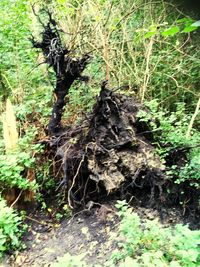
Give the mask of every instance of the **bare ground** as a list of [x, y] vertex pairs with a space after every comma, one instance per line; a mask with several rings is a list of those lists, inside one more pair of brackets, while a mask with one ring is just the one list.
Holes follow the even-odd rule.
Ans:
[[[21, 267], [51, 267], [56, 262], [58, 258], [63, 256], [67, 253], [74, 255], [85, 254], [84, 261], [91, 265], [97, 264], [104, 267], [109, 260], [120, 239], [118, 230], [119, 224], [119, 220], [114, 207], [113, 203], [111, 204], [99, 205], [99, 207], [92, 208], [91, 210], [84, 210], [76, 214], [69, 219], [65, 219], [60, 223], [53, 221], [47, 215], [39, 213], [33, 217], [31, 217], [28, 233], [24, 239], [26, 246], [27, 246], [25, 250], [6, 257], [2, 266]], [[161, 223], [168, 224], [176, 223], [179, 217], [178, 212], [174, 209], [167, 211], [163, 210], [162, 214], [157, 210], [146, 208], [137, 207], [134, 209], [144, 220], [148, 219], [152, 220], [156, 218], [160, 220]]]

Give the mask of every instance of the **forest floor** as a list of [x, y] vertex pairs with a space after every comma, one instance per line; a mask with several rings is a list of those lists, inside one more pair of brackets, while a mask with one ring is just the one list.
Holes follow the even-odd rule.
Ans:
[[[105, 266], [107, 261], [109, 260], [114, 250], [117, 249], [118, 243], [120, 239], [118, 230], [119, 226], [119, 220], [113, 202], [109, 204], [103, 204], [90, 210], [84, 210], [74, 215], [70, 219], [65, 219], [60, 223], [54, 221], [46, 214], [42, 213], [34, 214], [34, 215], [29, 222], [28, 234], [24, 237], [24, 243], [26, 244], [26, 248], [22, 251], [18, 251], [14, 255], [6, 257], [2, 266], [21, 267], [19, 266], [28, 267], [52, 267], [59, 257], [62, 257], [68, 253], [72, 255], [79, 255], [84, 254], [84, 261], [90, 265], [99, 264], [99, 266]], [[157, 210], [148, 208], [136, 207], [132, 209], [144, 220], [147, 219], [151, 220], [158, 219], [162, 223], [166, 225], [173, 224], [179, 222], [178, 212], [174, 209], [163, 211], [162, 214]]]

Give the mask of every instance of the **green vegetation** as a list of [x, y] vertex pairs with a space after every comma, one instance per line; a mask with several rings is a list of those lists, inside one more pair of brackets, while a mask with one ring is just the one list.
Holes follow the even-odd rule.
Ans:
[[73, 266], [87, 267], [88, 265], [84, 262], [83, 257], [84, 259], [84, 255], [74, 256], [72, 256], [68, 253], [63, 256], [64, 257], [59, 257], [57, 260], [57, 262], [52, 264], [52, 267], [75, 267]]
[[[136, 95], [142, 100], [158, 98], [162, 105], [173, 109], [175, 103], [184, 101], [188, 103], [190, 100], [190, 109], [195, 105], [198, 98], [198, 80], [199, 52], [197, 44], [197, 37], [195, 31], [191, 39], [188, 32], [197, 29], [192, 26], [195, 20], [188, 17], [175, 7], [172, 3], [164, 2], [159, 4], [152, 1], [145, 2], [141, 0], [131, 1], [126, 0], [124, 1], [82, 1], [65, 5], [65, 1], [55, 1], [51, 10], [59, 20], [60, 27], [67, 32], [72, 32], [78, 22], [80, 31], [71, 37], [66, 36], [67, 44], [71, 44], [70, 40], [73, 39], [72, 45], [76, 46], [83, 43], [81, 47], [81, 51], [95, 51], [95, 57], [93, 61], [95, 65], [99, 62], [99, 66], [95, 66], [91, 65], [89, 70], [90, 76], [94, 76], [90, 73], [97, 69], [97, 72], [93, 78], [92, 83], [89, 87], [89, 92], [93, 91], [94, 86], [99, 83], [99, 77], [105, 77], [106, 71], [109, 71], [110, 81], [114, 86], [120, 86], [126, 84], [129, 86], [128, 93]], [[174, 25], [179, 25], [179, 31], [173, 32]], [[83, 39], [81, 30], [85, 31]], [[129, 6], [129, 10], [127, 13], [127, 6]]]
[[[200, 117], [199, 113], [200, 99], [199, 89], [200, 85], [199, 78], [200, 69], [199, 30], [200, 23], [189, 14], [175, 5], [174, 1], [114, 0], [86, 0], [68, 1], [62, 0], [42, 1], [0, 0], [0, 117], [2, 122], [6, 112], [6, 102], [9, 98], [14, 108], [16, 128], [19, 136], [16, 141], [16, 148], [8, 152], [3, 129], [3, 123], [0, 123], [0, 194], [4, 194], [7, 190], [16, 189], [22, 192], [29, 189], [37, 193], [44, 191], [48, 194], [57, 187], [50, 172], [51, 166], [49, 159], [41, 160], [43, 146], [38, 141], [46, 138], [46, 126], [50, 117], [53, 100], [52, 94], [55, 81], [52, 70], [43, 64], [44, 58], [34, 50], [30, 40], [32, 34], [40, 38], [40, 26], [32, 11], [31, 4], [35, 3], [35, 8], [38, 14], [41, 7], [48, 8], [52, 13], [62, 31], [62, 37], [67, 47], [73, 51], [75, 57], [90, 51], [93, 57], [84, 74], [90, 76], [90, 81], [86, 84], [74, 83], [67, 98], [68, 104], [63, 120], [67, 124], [72, 124], [81, 118], [82, 114], [91, 110], [100, 89], [99, 85], [104, 78], [109, 78], [111, 87], [117, 88], [120, 93], [135, 97], [145, 104], [152, 112], [141, 112], [137, 115], [140, 121], [148, 122], [154, 138], [154, 144], [166, 167], [168, 178], [178, 184], [187, 182], [198, 190], [200, 186]], [[183, 266], [200, 266], [198, 241], [199, 231], [191, 231], [185, 226], [178, 225], [174, 228], [162, 228], [157, 224], [149, 222], [142, 224], [139, 218], [123, 202], [120, 207], [121, 225], [121, 231], [127, 241], [120, 251], [114, 257], [115, 261], [120, 261], [121, 266], [166, 266], [174, 267]], [[8, 207], [1, 196], [0, 203], [0, 258], [6, 250], [19, 248], [21, 233], [20, 229], [21, 219], [13, 209]], [[184, 160], [180, 165], [172, 163], [167, 165], [167, 159], [175, 149], [184, 155]], [[36, 169], [34, 179], [29, 182], [29, 173], [30, 169]], [[64, 216], [58, 212], [57, 219]], [[70, 263], [75, 265], [68, 254]], [[41, 17], [45, 20], [45, 14], [41, 13]], [[41, 202], [44, 196], [40, 195]]]
[[18, 248], [22, 245], [20, 239], [25, 228], [25, 226], [23, 230], [20, 226], [22, 219], [13, 209], [7, 206], [5, 201], [1, 197], [0, 200], [0, 258], [1, 258], [4, 252], [9, 250], [12, 249], [12, 250]]
[[0, 192], [4, 192], [2, 191], [9, 188], [17, 187], [24, 190], [30, 188], [34, 191], [37, 187], [36, 182], [32, 181], [30, 182], [27, 178], [27, 174], [26, 170], [31, 168], [35, 168], [35, 163], [36, 159], [33, 155], [42, 151], [41, 145], [37, 144], [32, 144], [32, 141], [36, 133], [34, 130], [29, 130], [24, 137], [18, 140], [18, 147], [15, 151], [8, 153], [0, 155], [0, 182], [1, 188]]
[[[175, 111], [170, 112], [165, 109], [159, 108], [159, 104], [158, 99], [155, 99], [145, 104], [149, 108], [150, 112], [145, 111], [141, 111], [138, 113], [138, 117], [141, 122], [147, 122], [149, 126], [153, 133], [155, 141], [155, 145], [157, 145], [157, 150], [163, 161], [165, 164], [165, 159], [169, 156], [172, 151], [179, 150], [180, 158], [183, 150], [186, 157], [185, 161], [188, 163], [179, 166], [172, 164], [170, 168], [167, 172], [169, 177], [176, 177], [176, 184], [185, 181], [189, 181], [190, 183], [198, 188], [200, 180], [200, 146], [199, 148], [200, 141], [200, 137], [198, 129], [189, 129], [190, 122], [192, 118], [192, 114], [189, 114], [186, 109], [185, 103], [181, 102], [177, 104]], [[191, 131], [187, 137], [188, 130], [192, 130]]]
[[151, 267], [158, 266], [182, 267], [199, 266], [200, 262], [200, 250], [199, 246], [200, 238], [200, 231], [191, 231], [187, 226], [177, 225], [174, 228], [161, 226], [157, 221], [148, 221], [142, 222], [137, 214], [133, 212], [131, 208], [128, 207], [125, 201], [121, 201], [116, 205], [119, 209], [118, 213], [121, 218], [120, 231], [123, 238], [121, 243], [119, 243], [121, 249], [113, 255], [114, 262], [120, 262], [119, 266], [134, 266], [138, 267], [153, 266]]

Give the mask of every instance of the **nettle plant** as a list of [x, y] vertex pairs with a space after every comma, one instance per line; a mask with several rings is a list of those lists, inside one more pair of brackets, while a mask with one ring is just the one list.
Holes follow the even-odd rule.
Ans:
[[130, 209], [125, 201], [118, 201], [117, 208], [119, 209], [118, 214], [121, 218], [120, 231], [123, 242], [119, 242], [119, 250], [112, 255], [115, 264], [118, 263], [120, 267], [130, 266], [141, 267], [149, 266], [154, 267], [158, 266], [181, 267], [181, 266], [188, 267], [200, 266], [200, 249], [199, 245], [200, 241], [200, 230], [192, 231], [186, 226], [179, 224], [174, 227], [162, 227], [156, 220], [142, 222], [138, 215]]
[[[187, 162], [184, 166], [180, 166], [172, 165], [170, 169], [167, 173], [169, 176], [173, 177], [173, 176], [177, 177], [176, 183], [180, 183], [189, 180], [191, 185], [199, 187], [200, 177], [200, 149], [199, 145], [200, 141], [200, 136], [198, 130], [194, 127], [190, 128], [190, 123], [192, 119], [192, 114], [188, 114], [186, 111], [185, 104], [183, 103], [176, 103], [176, 109], [174, 112], [170, 112], [164, 109], [159, 108], [159, 103], [157, 99], [155, 99], [146, 103], [146, 105], [150, 110], [150, 112], [145, 111], [141, 111], [138, 113], [138, 117], [141, 122], [145, 122], [149, 125], [154, 137], [158, 153], [160, 155], [164, 162], [172, 150], [180, 149], [184, 150], [187, 158]], [[188, 129], [190, 130], [188, 133]]]
[[15, 249], [20, 247], [22, 245], [20, 241], [21, 235], [22, 237], [23, 229], [19, 227], [22, 221], [21, 217], [11, 208], [7, 206], [5, 200], [3, 200], [0, 196], [0, 258], [3, 256], [4, 252], [5, 252], [11, 249]]

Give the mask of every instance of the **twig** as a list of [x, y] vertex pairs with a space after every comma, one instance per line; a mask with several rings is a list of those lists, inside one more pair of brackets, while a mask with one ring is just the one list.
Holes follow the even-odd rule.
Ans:
[[42, 225], [46, 225], [46, 223], [45, 222], [41, 222], [35, 219], [28, 216], [25, 216], [26, 219], [30, 220]]
[[5, 79], [7, 83], [9, 88], [11, 89], [11, 90], [13, 94], [14, 89], [11, 85], [8, 79], [5, 74], [1, 73], [1, 76]]
[[154, 41], [154, 39], [152, 36], [151, 38], [147, 48], [146, 55], [146, 67], [144, 77], [141, 94], [141, 100], [143, 103], [145, 96], [145, 95], [147, 88], [150, 78], [151, 74], [150, 73], [150, 69], [149, 64], [150, 66], [150, 61], [152, 53]]
[[110, 6], [108, 15], [106, 20], [103, 26], [104, 28], [106, 26], [110, 18], [111, 13], [114, 2], [112, 1]]

